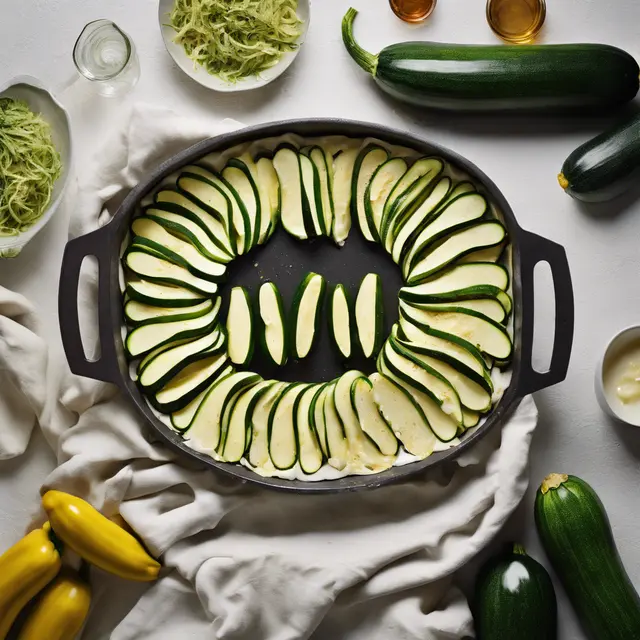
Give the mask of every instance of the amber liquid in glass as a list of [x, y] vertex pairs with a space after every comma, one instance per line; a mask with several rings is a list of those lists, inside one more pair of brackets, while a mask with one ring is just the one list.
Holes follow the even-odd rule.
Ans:
[[505, 41], [513, 43], [525, 43], [533, 41], [539, 32], [544, 22], [546, 14], [545, 0], [487, 0], [487, 21], [494, 32]]
[[436, 4], [436, 0], [390, 0], [390, 5], [392, 10], [397, 17], [406, 22], [413, 23], [423, 22], [432, 12]]

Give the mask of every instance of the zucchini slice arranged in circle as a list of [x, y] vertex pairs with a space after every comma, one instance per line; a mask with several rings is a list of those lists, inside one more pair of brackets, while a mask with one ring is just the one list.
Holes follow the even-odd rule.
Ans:
[[355, 302], [355, 319], [358, 338], [363, 355], [367, 358], [373, 357], [378, 351], [383, 340], [384, 310], [382, 295], [382, 284], [379, 274], [371, 273], [365, 276], [361, 283]]
[[251, 302], [247, 290], [242, 287], [234, 287], [231, 291], [226, 323], [226, 330], [228, 338], [228, 351], [231, 362], [237, 365], [244, 366], [250, 362], [253, 354], [255, 338], [253, 312]]
[[283, 366], [288, 358], [288, 338], [282, 298], [275, 284], [271, 282], [266, 282], [260, 287], [258, 297], [261, 323], [260, 339], [266, 356], [277, 366]]
[[329, 329], [333, 342], [344, 359], [349, 359], [353, 354], [351, 304], [347, 292], [342, 284], [337, 284], [333, 290], [330, 297], [329, 312]]
[[326, 285], [324, 278], [316, 273], [309, 273], [300, 284], [294, 296], [291, 314], [291, 328], [290, 333], [292, 344], [292, 351], [295, 358], [299, 359], [306, 358], [313, 346], [320, 328], [320, 318]]

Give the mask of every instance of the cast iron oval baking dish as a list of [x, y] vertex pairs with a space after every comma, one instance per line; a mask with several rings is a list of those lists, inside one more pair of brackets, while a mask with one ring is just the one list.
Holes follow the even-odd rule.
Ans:
[[[322, 493], [373, 488], [406, 478], [458, 456], [490, 430], [508, 419], [524, 396], [562, 381], [566, 377], [573, 338], [574, 312], [571, 278], [564, 248], [549, 240], [524, 230], [519, 226], [512, 210], [496, 185], [472, 163], [451, 151], [410, 134], [373, 124], [337, 119], [309, 119], [285, 121], [255, 126], [202, 141], [165, 162], [130, 192], [109, 224], [93, 232], [69, 241], [64, 252], [59, 293], [59, 316], [63, 343], [71, 370], [76, 374], [117, 384], [145, 418], [149, 436], [168, 445], [186, 457], [232, 476], [270, 488], [309, 493]], [[349, 476], [333, 480], [307, 481], [262, 477], [244, 466], [216, 461], [189, 448], [180, 436], [155, 416], [130, 375], [122, 339], [122, 297], [119, 281], [120, 248], [141, 200], [174, 171], [209, 154], [222, 151], [236, 145], [286, 134], [296, 134], [303, 137], [338, 135], [356, 138], [374, 137], [390, 144], [407, 147], [426, 155], [436, 155], [467, 172], [501, 211], [509, 233], [512, 250], [512, 277], [514, 304], [514, 351], [511, 383], [481, 427], [465, 437], [459, 446], [432, 455], [426, 459], [369, 476]], [[549, 372], [537, 372], [532, 366], [534, 307], [533, 273], [535, 264], [548, 261], [553, 275], [556, 313], [554, 345]], [[81, 342], [76, 301], [80, 268], [86, 255], [94, 255], [99, 265], [99, 332], [102, 356], [96, 361], [87, 361]]]

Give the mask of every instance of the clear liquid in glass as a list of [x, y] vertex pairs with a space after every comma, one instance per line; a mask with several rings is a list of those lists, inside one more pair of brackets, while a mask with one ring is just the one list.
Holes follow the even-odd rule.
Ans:
[[131, 89], [137, 82], [139, 78], [139, 65], [134, 45], [130, 38], [116, 25], [112, 22], [107, 20], [97, 20], [86, 25], [78, 38], [74, 48], [73, 55], [74, 62], [79, 73], [89, 80], [95, 83], [100, 94], [105, 96], [112, 97], [120, 95]]

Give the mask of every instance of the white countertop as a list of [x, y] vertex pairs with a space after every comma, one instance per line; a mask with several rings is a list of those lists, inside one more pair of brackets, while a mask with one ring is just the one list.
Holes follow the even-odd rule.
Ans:
[[[622, 328], [640, 320], [640, 250], [640, 203], [630, 198], [587, 211], [561, 192], [555, 177], [567, 153], [608, 124], [606, 119], [570, 120], [439, 115], [396, 104], [378, 92], [370, 79], [347, 57], [340, 39], [340, 20], [350, 3], [343, 0], [315, 0], [308, 39], [296, 62], [280, 81], [249, 94], [216, 94], [197, 85], [176, 68], [165, 51], [157, 22], [157, 0], [127, 0], [3, 0], [0, 28], [0, 80], [26, 72], [56, 88], [72, 76], [71, 49], [84, 24], [96, 18], [110, 18], [132, 36], [140, 56], [141, 78], [133, 93], [118, 102], [93, 96], [78, 82], [61, 97], [72, 115], [77, 163], [95, 151], [126, 103], [139, 99], [168, 106], [180, 112], [231, 117], [248, 124], [298, 117], [344, 117], [381, 123], [409, 131], [453, 149], [479, 165], [501, 188], [523, 227], [565, 245], [572, 270], [576, 307], [575, 341], [567, 381], [536, 395], [540, 416], [531, 458], [531, 489], [502, 537], [523, 540], [532, 554], [547, 564], [538, 542], [532, 519], [532, 495], [546, 473], [556, 471], [577, 474], [592, 484], [606, 505], [620, 552], [632, 580], [640, 586], [640, 512], [635, 495], [640, 482], [640, 430], [613, 424], [599, 409], [593, 393], [593, 370], [609, 337]], [[361, 45], [374, 52], [386, 44], [411, 39], [488, 43], [496, 42], [486, 23], [482, 0], [442, 0], [426, 25], [412, 29], [393, 17], [385, 0], [353, 0], [360, 13], [355, 26]], [[637, 29], [640, 19], [640, 4], [634, 0], [567, 0], [549, 5], [543, 42], [593, 41], [614, 44], [640, 58]], [[39, 306], [50, 340], [57, 340], [57, 283], [62, 251], [66, 240], [68, 211], [61, 211], [17, 259], [0, 264], [0, 284], [25, 294]], [[17, 539], [38, 503], [38, 487], [55, 462], [41, 436], [36, 436], [24, 457], [0, 464], [0, 550]], [[548, 282], [537, 297], [537, 335], [546, 352], [552, 337], [553, 300]], [[562, 591], [558, 588], [562, 640], [583, 638]]]

